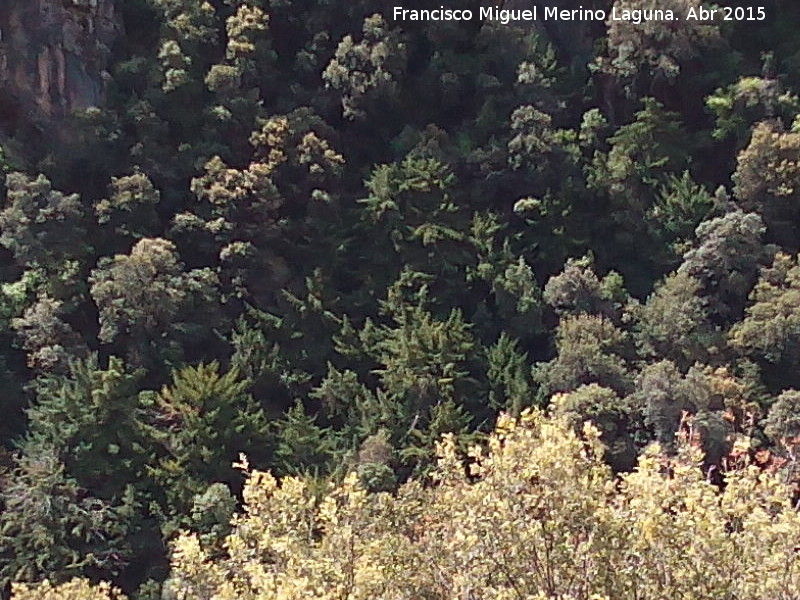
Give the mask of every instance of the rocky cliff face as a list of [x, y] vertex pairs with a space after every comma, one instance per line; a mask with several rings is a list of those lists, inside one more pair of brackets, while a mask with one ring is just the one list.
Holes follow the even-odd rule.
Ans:
[[115, 9], [114, 0], [1, 0], [0, 5], [0, 129], [12, 134], [21, 123], [38, 120], [53, 122], [75, 110], [85, 109], [103, 102], [105, 70], [111, 47], [121, 28]]

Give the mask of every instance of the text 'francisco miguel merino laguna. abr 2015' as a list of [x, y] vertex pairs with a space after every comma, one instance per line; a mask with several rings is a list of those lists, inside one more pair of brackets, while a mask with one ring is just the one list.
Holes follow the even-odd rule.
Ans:
[[558, 7], [534, 6], [529, 9], [503, 9], [496, 7], [482, 7], [476, 11], [469, 9], [455, 9], [442, 6], [430, 9], [408, 9], [396, 5], [393, 9], [393, 18], [397, 21], [468, 21], [477, 18], [481, 20], [499, 22], [503, 24], [538, 20], [551, 21], [627, 21], [637, 24], [648, 21], [668, 21], [687, 20], [691, 21], [736, 20], [762, 21], [766, 18], [765, 8], [761, 7], [729, 7], [717, 8], [689, 7], [684, 14], [679, 14], [670, 9], [628, 9], [613, 7], [611, 11], [599, 9], [587, 9], [580, 6], [576, 9], [562, 9]]

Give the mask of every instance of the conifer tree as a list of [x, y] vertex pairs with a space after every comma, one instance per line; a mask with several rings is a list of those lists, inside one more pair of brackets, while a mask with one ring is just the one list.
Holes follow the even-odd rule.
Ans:
[[130, 519], [133, 509], [130, 496], [115, 503], [98, 498], [69, 475], [54, 448], [40, 447], [35, 449], [27, 448], [25, 454], [17, 458], [14, 471], [4, 475], [0, 497], [3, 507], [0, 517], [0, 585], [5, 589], [10, 582], [35, 582], [45, 578], [62, 580], [75, 576], [101, 573], [106, 577], [116, 576], [130, 558], [131, 550], [125, 539], [132, 525]]
[[111, 357], [105, 369], [100, 365], [96, 356], [90, 356], [87, 360], [71, 362], [68, 373], [48, 375], [37, 381], [35, 398], [27, 412], [29, 424], [28, 434], [23, 443], [23, 449], [26, 454], [36, 455], [42, 449], [52, 449], [58, 460], [64, 463], [67, 474], [96, 496], [109, 500], [122, 498], [130, 484], [144, 484], [139, 479], [149, 458], [149, 449], [142, 427], [138, 390], [143, 372], [131, 371], [120, 358]]
[[276, 437], [275, 462], [280, 471], [289, 474], [322, 474], [331, 469], [333, 456], [336, 449], [334, 437], [329, 429], [317, 425], [315, 416], [309, 415], [301, 403], [297, 402], [294, 406], [287, 411], [285, 417], [276, 423]]
[[194, 497], [205, 492], [210, 484], [220, 482], [238, 488], [241, 481], [232, 465], [242, 453], [246, 453], [263, 465], [269, 459], [272, 445], [268, 422], [262, 410], [247, 392], [248, 382], [240, 378], [236, 369], [221, 374], [217, 363], [185, 367], [173, 372], [171, 383], [156, 394], [148, 394], [145, 399], [150, 406], [146, 409], [147, 432], [158, 446], [158, 460], [147, 467], [148, 473], [160, 486], [172, 516], [183, 514], [188, 510]]
[[530, 373], [530, 367], [527, 360], [527, 354], [520, 352], [517, 341], [503, 332], [494, 344], [486, 348], [487, 376], [489, 387], [488, 401], [490, 406], [495, 410], [507, 412], [512, 415], [519, 415], [523, 409], [531, 406], [535, 399], [534, 385]]
[[382, 323], [367, 319], [360, 330], [355, 330], [348, 320], [344, 320], [338, 344], [339, 353], [358, 358], [372, 367], [368, 370], [378, 379], [374, 391], [360, 382], [356, 373], [329, 368], [328, 375], [314, 392], [334, 415], [341, 410], [352, 434], [359, 437], [357, 444], [384, 427], [390, 432], [392, 444], [411, 467], [427, 463], [432, 456], [433, 442], [444, 432], [465, 432], [473, 411], [480, 412], [480, 407], [472, 402], [471, 391], [476, 389], [476, 381], [470, 376], [468, 357], [475, 343], [461, 312], [454, 309], [444, 318], [438, 318], [428, 309], [427, 275], [406, 270], [388, 291], [387, 299], [382, 302]]

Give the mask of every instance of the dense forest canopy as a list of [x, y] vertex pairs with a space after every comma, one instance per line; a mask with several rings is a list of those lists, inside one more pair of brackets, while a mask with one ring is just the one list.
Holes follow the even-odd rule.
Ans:
[[[721, 598], [757, 600], [797, 598], [799, 586], [800, 367], [800, 4], [789, 0], [763, 0], [764, 18], [648, 20], [395, 21], [392, 3], [378, 0], [7, 0], [0, 8], [0, 373], [4, 419], [0, 423], [0, 596], [23, 599], [336, 598], [524, 599]], [[547, 6], [567, 10], [711, 9], [698, 0], [551, 0]], [[479, 12], [479, 0], [449, 0], [448, 8]], [[498, 8], [529, 10], [542, 2], [506, 0]], [[721, 7], [753, 8], [753, 2], [731, 1]], [[430, 8], [426, 2], [408, 0], [406, 9]]]

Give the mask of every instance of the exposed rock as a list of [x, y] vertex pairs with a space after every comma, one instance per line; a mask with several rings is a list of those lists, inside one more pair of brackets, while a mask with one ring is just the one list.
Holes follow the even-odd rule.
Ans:
[[0, 4], [0, 130], [13, 134], [21, 123], [35, 121], [54, 122], [74, 111], [98, 105], [103, 101], [107, 66], [111, 47], [121, 28], [113, 0], [3, 0]]

